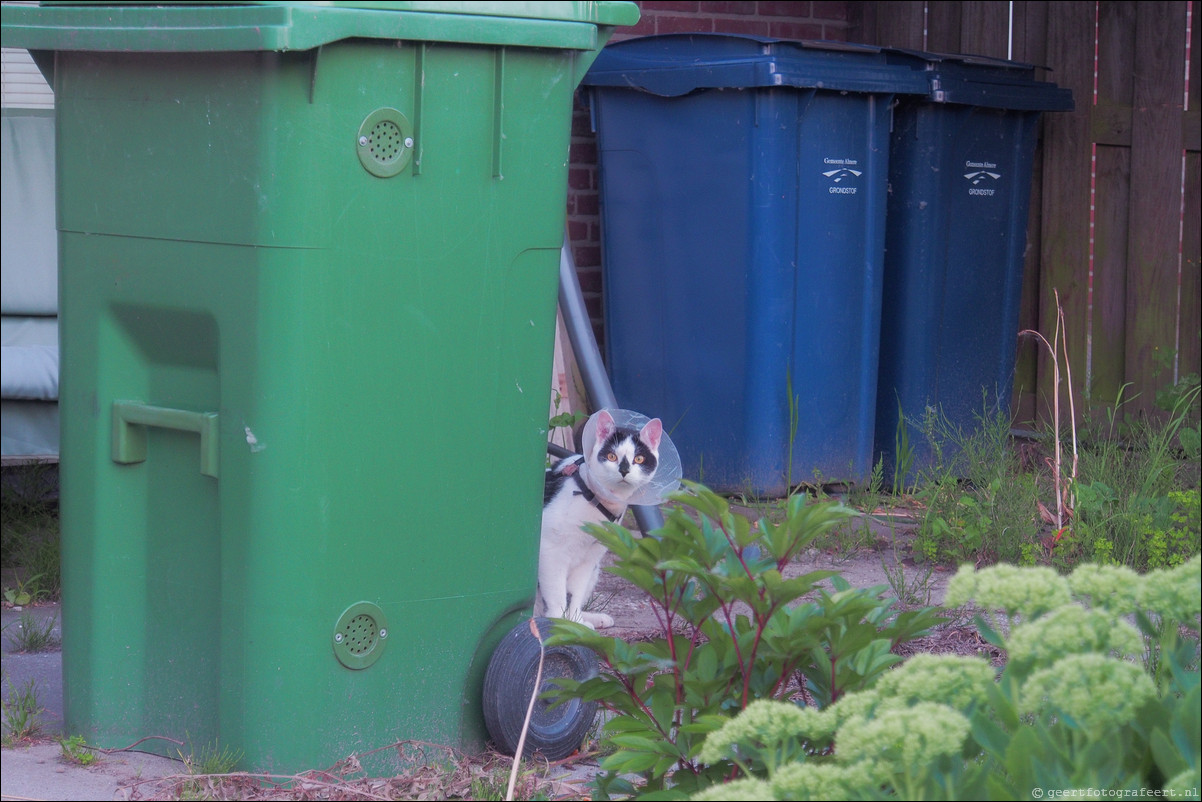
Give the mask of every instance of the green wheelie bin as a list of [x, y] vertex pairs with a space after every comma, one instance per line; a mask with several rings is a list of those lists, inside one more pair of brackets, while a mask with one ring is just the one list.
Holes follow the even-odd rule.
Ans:
[[480, 690], [491, 651], [530, 609], [536, 583], [547, 408], [573, 90], [615, 26], [637, 22], [637, 7], [625, 2], [350, 2], [201, 5], [51, 4], [3, 8], [3, 45], [29, 49], [55, 89], [61, 306], [61, 484], [65, 727], [102, 747], [140, 745], [172, 754], [218, 745], [241, 751], [247, 767], [291, 773], [409, 739], [469, 748], [484, 741]]

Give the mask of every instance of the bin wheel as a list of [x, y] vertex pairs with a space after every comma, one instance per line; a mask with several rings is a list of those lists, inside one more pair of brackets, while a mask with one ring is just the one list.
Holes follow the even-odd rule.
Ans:
[[[488, 731], [498, 749], [511, 756], [516, 752], [538, 669], [540, 645], [530, 630], [528, 621], [524, 621], [505, 636], [494, 652], [487, 667], [483, 690], [484, 719]], [[550, 701], [539, 698], [535, 702], [523, 750], [525, 756], [538, 752], [550, 761], [567, 757], [577, 750], [594, 721], [598, 703], [572, 699], [552, 708]], [[597, 660], [594, 652], [586, 647], [557, 645], [545, 647], [540, 694], [551, 688], [557, 678], [568, 678], [583, 682], [597, 675]], [[547, 618], [537, 618], [538, 628], [545, 639], [553, 623]]]

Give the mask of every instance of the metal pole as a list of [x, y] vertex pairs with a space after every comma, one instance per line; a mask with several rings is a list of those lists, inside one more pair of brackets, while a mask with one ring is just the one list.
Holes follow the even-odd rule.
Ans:
[[[600, 354], [582, 295], [568, 238], [566, 232], [561, 252], [559, 283], [559, 303], [571, 345], [581, 372], [587, 394], [595, 408], [619, 408]], [[633, 506], [633, 511], [640, 530], [645, 534], [663, 526], [662, 514], [657, 506]]]

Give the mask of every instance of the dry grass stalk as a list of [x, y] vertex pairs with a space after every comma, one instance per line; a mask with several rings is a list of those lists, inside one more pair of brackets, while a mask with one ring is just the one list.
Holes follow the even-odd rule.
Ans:
[[[1078, 449], [1075, 419], [1075, 409], [1069, 360], [1064, 312], [1059, 300], [1058, 291], [1054, 290], [1057, 313], [1055, 329], [1051, 342], [1036, 330], [1023, 330], [1019, 335], [1030, 335], [1042, 342], [1052, 358], [1053, 382], [1053, 399], [1054, 456], [1053, 469], [1056, 501], [1056, 513], [1053, 521], [1058, 533], [1066, 527], [1065, 519], [1072, 516], [1075, 505], [1072, 489], [1076, 482], [1078, 465]], [[1062, 345], [1064, 350], [1064, 368], [1067, 379], [1067, 392], [1072, 440], [1072, 464], [1066, 487], [1063, 465], [1060, 425], [1060, 397], [1061, 373], [1059, 350]]]
[[525, 741], [533, 711], [541, 683], [541, 676], [544, 664], [545, 650], [541, 636], [535, 619], [531, 618], [529, 624], [531, 633], [539, 643], [540, 649], [540, 656], [534, 685], [523, 725], [513, 760], [505, 801], [510, 802], [513, 798], [514, 789]]

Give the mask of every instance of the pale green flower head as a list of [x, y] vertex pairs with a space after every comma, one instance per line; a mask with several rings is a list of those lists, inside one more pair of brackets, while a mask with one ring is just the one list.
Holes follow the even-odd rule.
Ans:
[[1073, 719], [1082, 730], [1092, 736], [1103, 736], [1114, 728], [1131, 721], [1139, 707], [1157, 695], [1154, 684], [1141, 667], [1130, 662], [1091, 653], [1065, 656], [1049, 667], [1034, 672], [1022, 687], [1020, 706], [1023, 713], [1038, 713], [1050, 708], [1051, 712], [1065, 715]]
[[1144, 649], [1143, 638], [1135, 628], [1125, 620], [1116, 620], [1112, 613], [1100, 610], [1088, 610], [1076, 604], [1070, 604], [1059, 608], [1037, 619], [1015, 626], [1006, 642], [1007, 651], [1011, 659], [1021, 663], [1032, 663], [1036, 665], [1049, 665], [1066, 655], [1098, 652], [1105, 654], [1115, 651], [1122, 655], [1139, 655]]
[[976, 605], [987, 610], [1001, 609], [1012, 615], [1017, 615], [1030, 619], [1071, 601], [1071, 595], [1067, 581], [1051, 568], [1043, 566], [1022, 567], [1005, 564], [998, 564], [976, 571], [969, 565], [963, 566], [949, 582], [944, 603], [945, 607], [958, 607], [975, 600]]
[[710, 786], [689, 798], [698, 802], [719, 802], [726, 800], [733, 802], [759, 802], [763, 800], [771, 800], [780, 798], [773, 795], [773, 788], [767, 781], [754, 778], [744, 778], [725, 783], [721, 783]]
[[877, 761], [890, 771], [905, 771], [913, 767], [926, 765], [941, 757], [959, 754], [971, 728], [967, 717], [947, 705], [930, 702], [921, 702], [909, 707], [878, 710], [872, 718], [855, 717], [847, 721], [839, 731], [836, 742], [836, 759], [842, 764], [854, 764], [864, 761]]
[[1190, 790], [1196, 790], [1199, 786], [1199, 773], [1197, 769], [1188, 769], [1175, 776], [1165, 783], [1164, 788], [1166, 792], [1173, 792], [1173, 796], [1180, 798], [1188, 798]]
[[1091, 563], [1086, 563], [1078, 566], [1067, 578], [1071, 590], [1078, 597], [1088, 598], [1093, 607], [1108, 610], [1117, 615], [1128, 615], [1140, 607], [1144, 583], [1144, 579], [1132, 569], [1123, 565], [1102, 565]]
[[737, 744], [772, 745], [808, 737], [815, 729], [825, 732], [829, 725], [822, 721], [823, 717], [819, 711], [787, 702], [772, 700], [755, 700], [736, 716], [708, 735], [698, 755], [701, 760], [707, 763], [715, 763], [732, 757]]
[[908, 706], [916, 702], [939, 702], [961, 711], [966, 710], [972, 703], [985, 700], [989, 686], [995, 681], [995, 671], [988, 661], [977, 657], [920, 653], [911, 657], [895, 669], [883, 675], [872, 691], [881, 699], [882, 706], [895, 707]]
[[875, 764], [869, 761], [854, 765], [807, 761], [791, 763], [777, 771], [770, 781], [773, 793], [772, 799], [841, 800], [854, 799], [879, 790], [881, 779], [873, 769]]
[[1148, 572], [1144, 578], [1141, 602], [1147, 611], [1159, 614], [1162, 620], [1180, 622], [1194, 627], [1198, 627], [1198, 618], [1202, 611], [1202, 596], [1198, 587], [1202, 581], [1202, 556], [1196, 555], [1185, 563], [1170, 569], [1160, 569]]
[[[833, 704], [823, 709], [825, 716], [824, 722], [829, 728], [822, 734], [826, 737], [832, 737], [838, 729], [847, 721], [855, 717], [869, 717], [876, 708], [888, 706], [889, 700], [881, 697], [874, 686], [873, 688], [844, 694]], [[814, 732], [815, 738], [820, 733]]]

